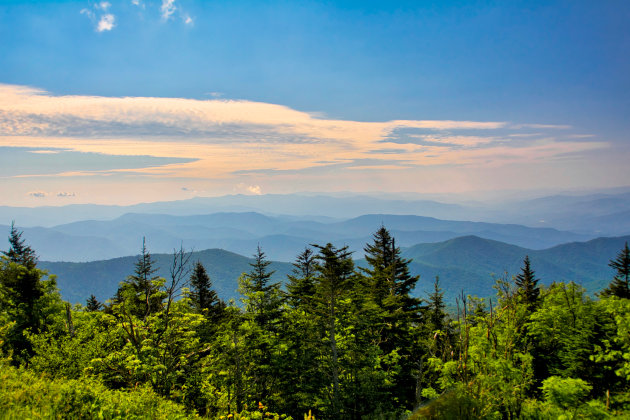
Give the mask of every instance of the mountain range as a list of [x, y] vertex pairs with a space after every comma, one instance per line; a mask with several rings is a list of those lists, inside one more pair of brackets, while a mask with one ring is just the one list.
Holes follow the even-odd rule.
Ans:
[[[110, 221], [87, 220], [49, 227], [23, 228], [25, 240], [35, 249], [42, 260], [84, 262], [133, 255], [137, 253], [144, 237], [151, 251], [158, 253], [168, 253], [182, 245], [189, 249], [201, 249], [218, 248], [244, 255], [252, 255], [259, 244], [271, 260], [290, 262], [306, 246], [314, 243], [323, 244], [330, 242], [337, 246], [349, 246], [357, 258], [362, 257], [365, 244], [370, 241], [373, 233], [382, 225], [386, 226], [396, 238], [398, 246], [407, 247], [420, 243], [437, 242], [467, 235], [474, 235], [532, 249], [542, 249], [569, 242], [593, 239], [592, 235], [557, 230], [550, 228], [534, 228], [512, 224], [443, 220], [430, 217], [409, 215], [370, 214], [340, 221], [334, 220], [321, 221], [298, 218], [291, 216], [269, 216], [254, 212], [180, 216], [155, 214], [126, 214]], [[8, 234], [10, 226], [0, 226]]]
[[[615, 273], [608, 265], [609, 260], [614, 258], [630, 237], [600, 238], [584, 242], [574, 242], [540, 250], [530, 249], [469, 235], [434, 243], [419, 244], [403, 249], [403, 257], [413, 259], [409, 270], [415, 275], [421, 275], [414, 294], [423, 298], [431, 290], [435, 276], [439, 276], [446, 300], [451, 303], [461, 292], [482, 297], [494, 295], [493, 286], [497, 277], [509, 278], [518, 273], [525, 255], [529, 255], [534, 269], [542, 284], [549, 284], [554, 281], [574, 281], [582, 285], [591, 293], [599, 291], [609, 283]], [[39, 266], [58, 276], [57, 281], [63, 297], [72, 302], [84, 302], [91, 293], [103, 300], [112, 297], [120, 281], [133, 273], [136, 257], [124, 257], [106, 260], [78, 263], [40, 261]], [[191, 261], [199, 261], [204, 264], [213, 282], [215, 288], [223, 299], [238, 299], [237, 280], [241, 273], [250, 271], [252, 259], [220, 249], [209, 249], [192, 253]], [[285, 262], [273, 262], [270, 268], [275, 270], [273, 281], [283, 282], [293, 266]], [[159, 254], [154, 254], [159, 275], [168, 278], [168, 268], [172, 261], [172, 254]], [[365, 266], [365, 260], [357, 259], [357, 266]]]

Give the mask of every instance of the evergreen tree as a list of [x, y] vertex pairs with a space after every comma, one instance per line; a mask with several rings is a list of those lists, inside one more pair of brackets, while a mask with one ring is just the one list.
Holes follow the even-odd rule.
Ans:
[[198, 313], [204, 314], [211, 321], [217, 321], [221, 318], [226, 305], [218, 296], [215, 290], [212, 289], [212, 283], [204, 267], [198, 260], [189, 279], [191, 289], [189, 295], [193, 309]]
[[271, 262], [267, 260], [265, 254], [259, 245], [254, 256], [254, 262], [249, 264], [252, 268], [250, 272], [243, 275], [241, 283], [241, 291], [246, 298], [247, 311], [253, 314], [256, 322], [262, 327], [272, 326], [280, 317], [279, 311], [282, 301], [279, 283], [271, 283], [270, 281], [275, 271], [268, 268]]
[[98, 311], [103, 307], [102, 303], [98, 301], [96, 297], [92, 294], [91, 294], [86, 303], [86, 310], [89, 312], [94, 312]]
[[[395, 240], [383, 225], [373, 234], [373, 242], [365, 247], [365, 259], [370, 267], [362, 269], [363, 273], [364, 293], [378, 309], [368, 327], [373, 331], [373, 341], [379, 343], [379, 347], [384, 355], [396, 355], [398, 359], [397, 364], [401, 367], [399, 372], [394, 378], [389, 393], [412, 403], [416, 392], [415, 368], [420, 352], [416, 346], [415, 331], [420, 319], [420, 299], [411, 296], [410, 292], [415, 288], [420, 276], [412, 276], [409, 271], [410, 260], [402, 258], [400, 248], [396, 246]], [[384, 361], [383, 368], [394, 371], [395, 366], [389, 366]]]
[[317, 259], [316, 270], [318, 274], [316, 282], [314, 305], [321, 321], [320, 327], [324, 333], [327, 344], [326, 354], [328, 354], [326, 366], [322, 366], [325, 370], [324, 374], [330, 378], [330, 388], [327, 393], [330, 399], [330, 418], [342, 418], [340, 379], [339, 347], [337, 341], [339, 331], [341, 302], [352, 288], [352, 282], [354, 271], [354, 264], [347, 246], [338, 249], [329, 243], [325, 246], [313, 245], [320, 250]]
[[146, 246], [145, 237], [143, 240], [142, 251], [135, 264], [134, 274], [128, 276], [119, 289], [115, 298], [116, 301], [125, 301], [130, 307], [130, 312], [134, 315], [141, 318], [145, 318], [151, 314], [159, 311], [162, 305], [162, 297], [159, 293], [159, 286], [156, 284], [160, 277], [154, 275], [157, 271], [155, 263]]
[[287, 285], [289, 301], [293, 307], [302, 307], [308, 304], [314, 293], [315, 289], [314, 279], [315, 271], [315, 255], [311, 248], [306, 247], [303, 252], [298, 255], [293, 266], [292, 274], [288, 275], [288, 283]]
[[9, 237], [9, 241], [10, 247], [8, 251], [1, 251], [11, 261], [19, 264], [27, 268], [31, 269], [35, 267], [37, 262], [37, 257], [35, 252], [29, 245], [25, 245], [25, 241], [22, 237], [23, 232], [16, 229], [14, 220], [11, 225], [11, 229]]
[[537, 307], [540, 293], [540, 289], [538, 286], [538, 279], [535, 278], [535, 273], [531, 268], [530, 258], [526, 256], [523, 262], [524, 265], [521, 269], [521, 273], [515, 276], [515, 283], [518, 288], [518, 294], [520, 298], [520, 301], [526, 305], [530, 312]]
[[617, 271], [617, 272], [609, 286], [600, 294], [603, 296], [614, 296], [626, 299], [630, 299], [630, 250], [626, 241], [624, 248], [619, 253], [616, 258], [609, 262], [609, 266]]

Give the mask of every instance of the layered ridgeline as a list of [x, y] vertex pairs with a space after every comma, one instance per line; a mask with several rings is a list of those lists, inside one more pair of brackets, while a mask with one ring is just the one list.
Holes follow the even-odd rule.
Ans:
[[[461, 292], [482, 297], [494, 295], [495, 278], [510, 277], [518, 272], [525, 256], [529, 256], [535, 269], [543, 284], [573, 281], [584, 286], [589, 293], [599, 291], [608, 284], [613, 273], [606, 263], [630, 237], [600, 238], [585, 242], [574, 242], [540, 250], [534, 250], [474, 236], [464, 236], [441, 242], [418, 244], [403, 250], [403, 257], [413, 259], [409, 266], [412, 275], [421, 275], [413, 295], [424, 298], [431, 289], [435, 277], [439, 276], [446, 300], [451, 303]], [[124, 257], [112, 259], [81, 263], [40, 261], [39, 266], [58, 276], [57, 281], [63, 297], [72, 302], [84, 302], [93, 293], [100, 301], [112, 297], [118, 286], [133, 270], [137, 257]], [[210, 249], [191, 253], [191, 261], [201, 261], [206, 268], [220, 296], [224, 299], [238, 299], [237, 280], [240, 274], [249, 270], [252, 259], [230, 252], [218, 249]], [[274, 281], [284, 282], [292, 267], [291, 263], [275, 261], [271, 266]], [[167, 278], [173, 254], [153, 254], [158, 268], [157, 275]], [[292, 251], [295, 256], [305, 248], [296, 246]], [[357, 265], [365, 267], [365, 261], [357, 259]]]
[[[299, 250], [312, 243], [332, 243], [337, 246], [349, 246], [356, 258], [362, 258], [364, 244], [370, 241], [375, 226], [386, 225], [395, 237], [398, 245], [406, 247], [421, 243], [444, 241], [466, 235], [473, 235], [532, 249], [542, 249], [569, 242], [589, 240], [602, 235], [582, 234], [548, 228], [533, 228], [519, 225], [435, 219], [431, 217], [409, 215], [369, 214], [346, 220], [332, 220], [324, 218], [299, 218], [287, 216], [270, 216], [252, 212], [239, 213], [218, 213], [188, 216], [179, 216], [155, 214], [127, 214], [110, 221], [87, 220], [47, 228], [41, 227], [24, 228], [24, 237], [38, 252], [42, 260], [55, 261], [92, 261], [132, 255], [138, 252], [139, 245], [144, 236], [154, 253], [168, 253], [182, 244], [187, 248], [199, 250], [217, 248], [243, 255], [251, 255], [258, 245], [262, 246], [269, 258], [278, 261], [292, 262]], [[9, 226], [0, 227], [0, 231], [9, 232]]]

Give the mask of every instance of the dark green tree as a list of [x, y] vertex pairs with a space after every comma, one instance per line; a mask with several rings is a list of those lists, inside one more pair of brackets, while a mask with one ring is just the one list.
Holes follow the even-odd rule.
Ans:
[[609, 266], [617, 271], [612, 281], [607, 288], [602, 291], [601, 296], [614, 296], [626, 299], [630, 299], [630, 250], [626, 241], [624, 248], [619, 253], [616, 258], [609, 262]]
[[86, 303], [86, 310], [89, 312], [94, 312], [98, 311], [103, 307], [102, 303], [98, 301], [96, 297], [92, 294], [91, 294]]
[[22, 238], [23, 232], [16, 229], [14, 220], [11, 225], [11, 228], [8, 240], [9, 240], [10, 247], [8, 251], [1, 251], [11, 261], [30, 269], [35, 267], [37, 262], [37, 257], [35, 251], [29, 246], [25, 244], [25, 240]]
[[145, 237], [143, 240], [142, 251], [135, 264], [134, 274], [128, 276], [127, 278], [121, 285], [114, 300], [118, 302], [124, 301], [128, 308], [130, 313], [140, 318], [145, 318], [161, 309], [163, 297], [160, 293], [160, 288], [157, 282], [161, 277], [153, 275], [157, 272], [155, 263], [146, 246]]
[[293, 265], [292, 274], [288, 275], [288, 282], [287, 286], [289, 303], [294, 307], [303, 307], [308, 304], [314, 293], [315, 289], [314, 277], [315, 275], [315, 255], [311, 248], [306, 247], [303, 252], [298, 255]]
[[209, 321], [218, 322], [222, 317], [226, 305], [218, 296], [215, 290], [213, 290], [210, 278], [201, 262], [197, 261], [189, 280], [190, 288], [190, 293], [189, 295], [193, 309], [198, 313], [204, 314]]
[[535, 272], [531, 268], [530, 258], [526, 256], [523, 262], [523, 266], [520, 273], [513, 278], [518, 289], [518, 294], [521, 302], [525, 304], [531, 313], [536, 307], [537, 307], [540, 293], [540, 289], [538, 285], [538, 280], [535, 276]]

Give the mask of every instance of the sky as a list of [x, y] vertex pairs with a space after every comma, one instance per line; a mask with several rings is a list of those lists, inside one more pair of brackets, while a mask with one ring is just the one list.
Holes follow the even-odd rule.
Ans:
[[117, 204], [184, 199], [199, 196], [306, 192], [481, 193], [508, 191], [581, 191], [630, 185], [630, 2], [625, 0], [509, 1], [216, 1], [210, 0], [0, 1], [0, 205], [31, 206], [82, 203]]

